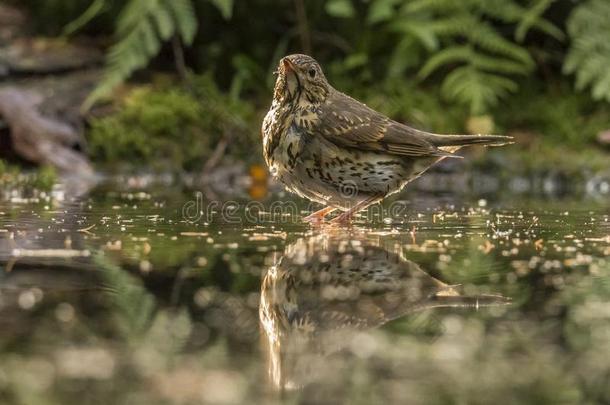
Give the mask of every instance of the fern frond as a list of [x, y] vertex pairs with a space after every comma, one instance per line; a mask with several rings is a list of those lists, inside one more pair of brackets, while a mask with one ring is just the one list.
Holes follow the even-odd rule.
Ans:
[[479, 52], [473, 52], [470, 62], [472, 65], [481, 70], [500, 74], [517, 75], [526, 75], [531, 71], [530, 67], [510, 59], [497, 56], [492, 56]]
[[406, 36], [399, 41], [395, 47], [389, 60], [387, 73], [388, 77], [396, 77], [402, 74], [407, 68], [419, 65], [421, 61], [423, 52], [417, 41], [413, 37]]
[[452, 0], [414, 0], [410, 1], [406, 1], [401, 11], [410, 13], [427, 12], [442, 12], [448, 14], [452, 14], [453, 11], [464, 9], [472, 0], [464, 0], [459, 2]]
[[224, 19], [227, 20], [231, 19], [233, 11], [234, 1], [232, 0], [211, 0], [212, 4], [214, 4], [220, 12]]
[[370, 24], [375, 24], [380, 22], [389, 20], [395, 13], [394, 7], [402, 1], [400, 0], [377, 0], [372, 3], [368, 11], [367, 18], [367, 22]]
[[166, 40], [170, 38], [174, 34], [175, 26], [174, 19], [170, 11], [166, 8], [160, 7], [156, 12], [152, 14], [152, 17], [155, 22], [157, 30], [161, 39]]
[[475, 68], [483, 71], [504, 74], [512, 74], [523, 75], [528, 73], [529, 69], [521, 63], [516, 62], [510, 59], [496, 56], [492, 56], [476, 51], [471, 46], [454, 46], [443, 50], [433, 55], [419, 71], [417, 76], [421, 79], [424, 79], [434, 71], [445, 65], [453, 63], [461, 62], [469, 64]]
[[453, 46], [455, 47], [446, 48], [436, 53], [430, 58], [418, 72], [418, 77], [421, 79], [428, 77], [431, 73], [443, 66], [451, 63], [460, 62], [467, 62], [472, 56], [472, 49], [468, 46]]
[[479, 23], [468, 31], [467, 38], [474, 44], [489, 52], [500, 54], [516, 60], [527, 67], [533, 67], [534, 61], [527, 51], [527, 50], [507, 40], [503, 37], [487, 23]]
[[502, 22], [510, 24], [517, 24], [517, 28], [515, 31], [515, 39], [519, 42], [523, 41], [528, 31], [534, 28], [558, 40], [564, 40], [564, 34], [561, 29], [542, 17], [542, 15], [551, 5], [556, 0], [532, 0], [533, 4], [529, 7], [525, 7], [513, 1], [499, 0], [480, 0], [476, 6], [480, 13]]
[[191, 0], [163, 0], [170, 9], [177, 24], [182, 40], [188, 45], [192, 44], [198, 27], [197, 21]]
[[83, 110], [91, 107], [95, 101], [106, 95], [130, 76], [133, 72], [146, 66], [153, 57], [157, 55], [161, 48], [162, 43], [175, 35], [179, 35], [184, 43], [191, 44], [194, 38], [197, 28], [197, 22], [191, 0], [130, 0], [120, 14], [117, 23], [116, 34], [118, 41], [110, 49], [107, 54], [105, 71], [102, 81], [83, 103]]
[[514, 1], [498, 0], [483, 0], [476, 3], [476, 9], [481, 13], [501, 22], [508, 23], [515, 23], [521, 20], [526, 10], [520, 5]]
[[139, 21], [143, 18], [148, 18], [149, 13], [159, 7], [159, 0], [129, 0], [121, 11], [118, 17], [115, 35], [120, 38], [128, 34], [133, 28], [137, 26]]
[[[559, 41], [565, 41], [565, 35], [563, 31], [558, 27], [547, 20], [543, 19], [539, 19], [539, 20], [533, 23], [533, 27]], [[517, 38], [521, 43], [525, 39], [523, 38], [521, 39]]]
[[590, 85], [595, 84], [597, 78], [601, 76], [608, 70], [607, 59], [604, 55], [598, 54], [583, 60], [579, 59], [577, 65], [574, 65], [578, 68], [576, 80], [576, 87], [578, 90], [582, 90]]
[[[536, 0], [533, 6], [526, 11], [525, 12], [515, 31], [515, 37], [520, 43], [524, 40], [527, 33], [530, 29], [540, 24], [542, 14], [546, 11], [555, 0]], [[547, 30], [555, 26], [547, 22], [546, 27]]]
[[441, 91], [444, 97], [462, 104], [469, 105], [471, 113], [475, 115], [483, 113], [490, 106], [496, 105], [499, 99], [505, 96], [510, 92], [516, 91], [518, 87], [516, 83], [510, 79], [493, 74], [480, 71], [471, 66], [463, 66], [453, 70], [445, 79], [441, 87]]
[[390, 28], [398, 32], [415, 37], [428, 51], [433, 51], [439, 48], [439, 43], [438, 38], [433, 29], [425, 22], [408, 21], [401, 21], [391, 24]]
[[443, 18], [437, 18], [429, 22], [429, 27], [439, 36], [443, 37], [462, 36], [466, 36], [470, 28], [478, 24], [478, 20], [474, 16], [467, 14], [463, 14], [461, 15], [453, 15]]
[[592, 90], [592, 94], [594, 99], [600, 100], [605, 98], [606, 100], [610, 101], [608, 95], [610, 88], [610, 70], [606, 68], [596, 80], [595, 84], [593, 84]]
[[589, 0], [576, 8], [568, 19], [567, 26], [572, 43], [564, 63], [564, 74], [576, 74], [576, 88], [580, 90], [590, 86], [593, 99], [610, 101], [610, 24], [610, 2], [603, 0]]
[[[444, 95], [450, 99], [468, 105], [473, 113], [480, 113], [497, 103], [499, 99], [518, 87], [512, 77], [516, 75], [527, 75], [536, 65], [528, 50], [517, 42], [522, 41], [530, 30], [537, 29], [561, 40], [563, 32], [542, 16], [555, 0], [532, 0], [526, 1], [506, 0], [404, 0], [397, 11], [399, 16], [391, 26], [393, 30], [403, 34], [402, 41], [410, 40], [419, 42], [430, 55], [418, 72], [418, 78], [423, 79], [442, 68], [448, 68], [449, 72], [443, 82]], [[388, 13], [395, 10], [397, 3], [393, 0], [374, 0], [370, 8], [383, 18], [389, 18]], [[505, 23], [506, 27], [515, 27], [510, 38], [507, 31], [497, 29], [496, 22]]]

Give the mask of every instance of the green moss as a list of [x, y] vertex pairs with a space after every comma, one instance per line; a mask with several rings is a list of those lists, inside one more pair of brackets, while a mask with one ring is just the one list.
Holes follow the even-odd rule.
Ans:
[[108, 117], [93, 120], [88, 137], [91, 154], [95, 160], [111, 164], [126, 162], [138, 165], [148, 165], [156, 168], [194, 170], [201, 169], [221, 138], [226, 137], [230, 138], [228, 154], [243, 160], [252, 160], [252, 144], [258, 139], [258, 128], [247, 124], [255, 121], [252, 108], [246, 103], [231, 98], [218, 90], [208, 75], [193, 77], [191, 90], [173, 86], [164, 86], [160, 88], [143, 87], [133, 91], [118, 107], [116, 113]]

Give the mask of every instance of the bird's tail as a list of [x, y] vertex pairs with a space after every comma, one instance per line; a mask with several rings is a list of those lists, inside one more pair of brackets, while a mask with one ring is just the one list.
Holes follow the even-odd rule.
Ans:
[[513, 143], [513, 137], [500, 135], [450, 135], [428, 134], [427, 140], [435, 146], [437, 147], [458, 146], [476, 145], [499, 146]]
[[512, 301], [512, 298], [499, 295], [485, 294], [481, 295], [474, 295], [470, 296], [460, 295], [451, 295], [447, 296], [441, 295], [436, 295], [430, 298], [430, 302], [438, 305], [436, 306], [451, 307], [475, 307], [475, 308], [489, 306], [511, 305]]

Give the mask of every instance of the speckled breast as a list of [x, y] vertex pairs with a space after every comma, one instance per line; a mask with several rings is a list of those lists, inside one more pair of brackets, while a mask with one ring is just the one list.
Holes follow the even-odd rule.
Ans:
[[271, 173], [275, 176], [291, 191], [310, 200], [342, 209], [348, 209], [363, 200], [373, 197], [381, 198], [398, 191], [414, 176], [413, 161], [408, 158], [378, 153], [361, 151], [349, 148], [341, 148], [322, 137], [309, 134], [305, 128], [291, 125], [280, 139], [270, 166]]

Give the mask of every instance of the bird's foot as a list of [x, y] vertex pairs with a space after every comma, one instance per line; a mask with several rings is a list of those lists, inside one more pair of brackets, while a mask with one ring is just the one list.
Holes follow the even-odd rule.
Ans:
[[355, 214], [372, 204], [380, 199], [379, 196], [373, 196], [359, 202], [355, 205], [346, 211], [331, 220], [330, 223], [334, 225], [337, 224], [345, 225], [346, 224], [350, 224]]
[[316, 224], [323, 222], [326, 215], [327, 215], [335, 210], [335, 208], [331, 207], [326, 207], [313, 213], [303, 218], [303, 221], [311, 223]]

